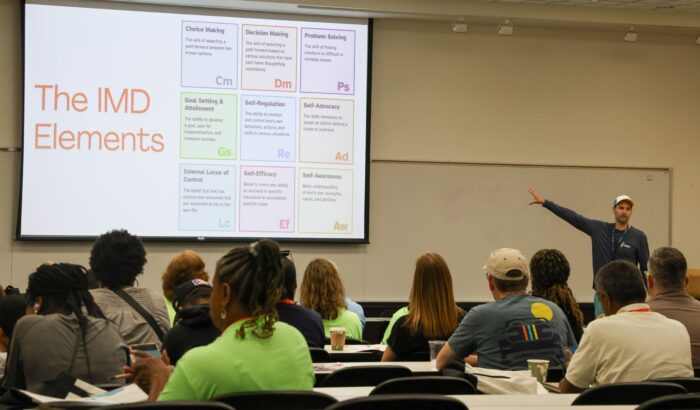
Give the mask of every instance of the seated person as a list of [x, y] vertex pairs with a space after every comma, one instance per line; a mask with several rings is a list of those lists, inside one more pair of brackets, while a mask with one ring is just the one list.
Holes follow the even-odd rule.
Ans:
[[532, 279], [532, 295], [546, 299], [553, 302], [559, 306], [565, 314], [577, 341], [582, 337], [584, 324], [583, 323], [583, 314], [567, 283], [570, 273], [570, 266], [565, 256], [559, 251], [555, 249], [543, 249], [534, 254], [530, 262], [530, 272]]
[[700, 367], [700, 302], [688, 294], [685, 288], [689, 280], [687, 274], [687, 263], [683, 254], [677, 249], [669, 247], [655, 249], [650, 260], [647, 281], [650, 298], [648, 303], [652, 311], [659, 313], [671, 319], [677, 320], [685, 326], [690, 336], [693, 366]]
[[[92, 290], [91, 292], [96, 304], [100, 307], [106, 318], [117, 325], [124, 340], [128, 345], [154, 343], [162, 343], [163, 336], [170, 329], [170, 321], [163, 297], [151, 289], [134, 287], [137, 275], [142, 274], [146, 259], [146, 252], [140, 239], [124, 230], [114, 230], [100, 236], [93, 245], [90, 256], [90, 266], [100, 284], [101, 288]], [[145, 310], [155, 321], [156, 326], [151, 326], [145, 318], [119, 295], [122, 291]]]
[[409, 312], [409, 306], [404, 306], [393, 313], [385, 330], [382, 339], [380, 343], [386, 345], [391, 334], [394, 325], [398, 319], [408, 314]]
[[195, 347], [207, 345], [212, 342], [220, 335], [220, 331], [213, 323], [209, 312], [212, 287], [205, 281], [201, 279], [196, 279], [183, 283], [177, 287], [173, 295], [173, 307], [176, 312], [176, 322], [172, 329], [165, 335], [163, 345], [171, 364], [175, 365], [185, 352]]
[[627, 261], [617, 260], [604, 265], [594, 278], [595, 288], [604, 310], [605, 316], [590, 323], [585, 331], [579, 347], [569, 365], [565, 377], [560, 383], [560, 389], [562, 393], [580, 392], [591, 386], [610, 383], [643, 381], [649, 379], [671, 377], [694, 377], [691, 361], [690, 339], [686, 329], [680, 322], [669, 319], [651, 310], [645, 302], [646, 293], [639, 269]]
[[344, 299], [348, 307], [347, 308], [349, 311], [355, 313], [361, 321], [363, 334], [365, 329], [366, 319], [363, 307], [358, 303], [346, 295]]
[[0, 381], [4, 373], [7, 355], [9, 349], [13, 331], [17, 321], [25, 314], [26, 306], [26, 298], [22, 295], [8, 295], [0, 298]]
[[317, 312], [294, 303], [294, 297], [297, 285], [296, 282], [296, 269], [293, 261], [286, 257], [282, 257], [282, 264], [285, 278], [284, 285], [284, 290], [281, 300], [277, 302], [276, 307], [279, 316], [279, 320], [291, 325], [299, 330], [305, 338], [309, 347], [316, 347], [323, 348], [325, 343], [324, 330], [321, 317]]
[[185, 353], [172, 371], [158, 358], [146, 358], [136, 362], [132, 368], [134, 380], [141, 385], [149, 384], [149, 400], [208, 400], [228, 393], [270, 390], [312, 390], [314, 382], [314, 373], [307, 343], [299, 331], [286, 323], [277, 321], [275, 306], [284, 284], [279, 247], [275, 241], [263, 240], [244, 247], [233, 249], [218, 261], [213, 282], [213, 291], [210, 308], [213, 321], [223, 334], [209, 345], [195, 348]]
[[427, 253], [417, 259], [412, 286], [409, 297], [409, 313], [397, 320], [391, 330], [388, 345], [383, 354], [381, 361], [389, 361], [410, 359], [422, 354], [426, 360], [430, 357], [428, 340], [447, 340], [457, 327], [464, 314], [463, 310], [455, 304], [451, 274], [445, 260], [437, 253]]
[[27, 292], [27, 314], [18, 321], [13, 332], [3, 387], [33, 390], [32, 386], [38, 383], [55, 379], [60, 374], [64, 372], [92, 384], [107, 383], [113, 376], [122, 372], [122, 368], [127, 364], [128, 350], [121, 337], [116, 326], [104, 318], [89, 293], [85, 268], [77, 265], [61, 263], [40, 265], [29, 277]]
[[172, 258], [161, 277], [163, 294], [166, 300], [166, 305], [171, 323], [173, 325], [177, 311], [173, 309], [173, 298], [177, 287], [182, 284], [197, 279], [203, 279], [206, 283], [209, 279], [208, 273], [205, 269], [205, 263], [200, 256], [195, 252], [188, 249], [177, 254]]
[[557, 305], [547, 300], [526, 294], [528, 282], [528, 267], [526, 259], [519, 250], [504, 248], [493, 251], [485, 267], [488, 285], [495, 301], [477, 306], [470, 310], [446, 344], [441, 350], [437, 358], [437, 369], [442, 370], [451, 360], [464, 358], [471, 354], [477, 353], [479, 367], [506, 370], [518, 370], [527, 369], [527, 359], [547, 359], [553, 365], [565, 365], [567, 358], [565, 350], [569, 345], [573, 347], [577, 345], [571, 328], [564, 314]]
[[334, 263], [324, 258], [313, 259], [307, 266], [301, 285], [300, 300], [302, 305], [319, 313], [323, 321], [325, 338], [330, 338], [330, 328], [335, 327], [344, 327], [346, 331], [346, 338], [356, 340], [362, 340], [362, 325], [358, 316], [347, 309], [344, 286], [336, 267]]

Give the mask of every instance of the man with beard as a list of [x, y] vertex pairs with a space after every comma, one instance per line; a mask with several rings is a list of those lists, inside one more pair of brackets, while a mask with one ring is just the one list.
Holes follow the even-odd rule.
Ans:
[[[614, 199], [613, 204], [614, 223], [591, 219], [578, 214], [572, 210], [556, 204], [537, 193], [532, 187], [527, 190], [534, 197], [530, 205], [539, 204], [587, 235], [591, 237], [594, 276], [606, 263], [615, 260], [625, 260], [639, 266], [644, 281], [644, 275], [647, 270], [647, 263], [649, 259], [649, 250], [646, 235], [640, 230], [630, 225], [629, 221], [633, 211], [634, 202], [628, 195], [619, 195]], [[595, 314], [596, 318], [604, 312], [596, 293], [594, 298]]]

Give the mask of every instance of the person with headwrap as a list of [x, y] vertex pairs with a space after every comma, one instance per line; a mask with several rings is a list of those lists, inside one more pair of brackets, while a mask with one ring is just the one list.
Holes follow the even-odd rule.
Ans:
[[20, 319], [15, 326], [10, 346], [3, 383], [3, 388], [18, 388], [30, 390], [36, 384], [52, 380], [64, 372], [92, 384], [107, 383], [112, 376], [121, 372], [128, 359], [128, 350], [116, 326], [106, 320], [89, 293], [86, 271], [82, 266], [65, 263], [40, 265], [29, 277], [27, 291], [27, 315]]

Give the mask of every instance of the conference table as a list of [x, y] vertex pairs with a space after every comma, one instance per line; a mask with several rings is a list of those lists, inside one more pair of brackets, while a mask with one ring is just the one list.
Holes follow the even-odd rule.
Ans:
[[[571, 404], [578, 394], [544, 394], [522, 394], [494, 395], [449, 395], [464, 403], [471, 410], [477, 410], [484, 409], [493, 410], [497, 408], [503, 410], [530, 408], [537, 408], [549, 410], [570, 409], [574, 409]], [[327, 394], [335, 398], [340, 401], [347, 400], [359, 397], [367, 397], [374, 387], [372, 386], [362, 386], [358, 387], [337, 387], [315, 388], [314, 391]], [[602, 405], [598, 406], [585, 406], [585, 410], [630, 410], [635, 409], [638, 405]]]
[[347, 362], [325, 363], [314, 363], [313, 365], [316, 376], [329, 374], [334, 371], [342, 368], [362, 366], [403, 366], [408, 368], [412, 371], [414, 375], [418, 376], [439, 375], [438, 371], [431, 362], [427, 361], [421, 362], [404, 362], [400, 361], [390, 362], [378, 362]]

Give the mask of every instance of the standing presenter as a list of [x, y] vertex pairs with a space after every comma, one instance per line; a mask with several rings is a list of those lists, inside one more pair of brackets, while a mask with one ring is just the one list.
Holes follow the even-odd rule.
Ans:
[[[646, 272], [649, 255], [649, 249], [646, 235], [640, 230], [630, 225], [629, 220], [632, 214], [634, 203], [628, 195], [619, 195], [614, 199], [613, 204], [614, 224], [588, 218], [578, 214], [572, 210], [556, 204], [540, 195], [534, 188], [530, 187], [528, 191], [534, 197], [530, 205], [539, 204], [587, 235], [591, 237], [593, 270], [594, 276], [602, 266], [613, 260], [625, 260], [639, 266], [643, 276]], [[595, 317], [598, 317], [603, 311], [597, 293], [594, 298]], [[642, 277], [643, 284], [646, 279]]]

